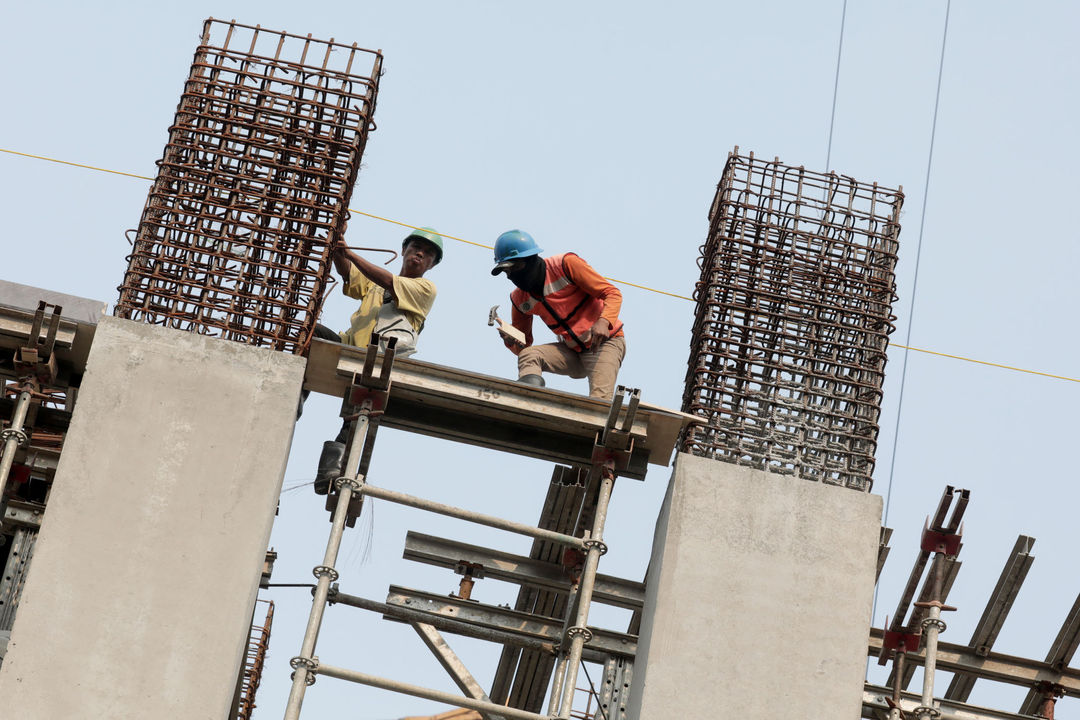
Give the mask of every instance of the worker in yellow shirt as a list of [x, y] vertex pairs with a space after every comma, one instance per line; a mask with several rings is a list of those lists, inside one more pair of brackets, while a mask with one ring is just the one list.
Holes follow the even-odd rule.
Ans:
[[[321, 325], [316, 327], [315, 336], [359, 347], [367, 347], [373, 332], [378, 333], [384, 347], [390, 337], [396, 338], [395, 354], [398, 358], [415, 354], [417, 339], [437, 294], [435, 283], [423, 276], [444, 256], [442, 238], [432, 228], [419, 228], [411, 232], [402, 242], [402, 269], [397, 275], [345, 248], [338, 248], [333, 255], [334, 267], [345, 281], [343, 294], [360, 301], [360, 306], [352, 315], [349, 329], [339, 334]], [[324, 443], [315, 484], [316, 494], [327, 494], [331, 482], [341, 475], [349, 423], [345, 423], [335, 440]]]

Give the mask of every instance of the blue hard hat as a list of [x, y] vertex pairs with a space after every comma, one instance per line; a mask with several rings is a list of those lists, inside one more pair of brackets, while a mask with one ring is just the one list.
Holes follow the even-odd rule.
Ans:
[[514, 229], [502, 233], [495, 242], [494, 251], [495, 266], [490, 273], [495, 275], [509, 268], [515, 260], [537, 255], [542, 251], [530, 234], [524, 231]]

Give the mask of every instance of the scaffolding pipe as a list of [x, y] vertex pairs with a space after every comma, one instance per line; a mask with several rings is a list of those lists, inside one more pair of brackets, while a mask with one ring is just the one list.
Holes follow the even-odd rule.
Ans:
[[10, 427], [0, 432], [0, 436], [3, 440], [3, 446], [0, 452], [0, 506], [2, 506], [2, 500], [18, 446], [28, 443], [28, 437], [23, 427], [31, 403], [32, 395], [29, 390], [23, 389], [19, 395], [14, 410]]
[[312, 607], [299, 656], [292, 658], [289, 664], [294, 668], [293, 679], [285, 714], [285, 720], [298, 720], [307, 685], [314, 683], [317, 663], [314, 657], [314, 651], [329, 593], [331, 582], [337, 579], [337, 573], [334, 567], [342, 540], [352, 493], [359, 485], [357, 477], [367, 435], [372, 402], [368, 399], [363, 402], [353, 428], [353, 435], [345, 473], [337, 482], [338, 498], [332, 518], [332, 525], [322, 565], [312, 569], [318, 583], [313, 593]]
[[359, 490], [360, 494], [448, 516], [558, 544], [586, 550], [586, 540], [569, 535], [539, 528], [529, 525], [475, 512], [409, 495], [362, 483]]
[[599, 559], [605, 550], [602, 540], [606, 516], [614, 482], [614, 473], [611, 468], [606, 466], [601, 469], [602, 477], [592, 530], [586, 542], [586, 559], [580, 582], [577, 611], [574, 626], [567, 630], [570, 641], [569, 650], [565, 651], [567, 657], [563, 682], [559, 718], [568, 719], [570, 715], [584, 644], [590, 632], [587, 628], [588, 619]]
[[[565, 677], [567, 657], [566, 653], [560, 652], [557, 656], [556, 664], [552, 676], [552, 683], [550, 691], [549, 705], [547, 711], [550, 716], [557, 713], [562, 691], [562, 684]], [[578, 598], [579, 584], [573, 584], [569, 592], [562, 632], [562, 636], [565, 640], [567, 631], [571, 625], [571, 618], [576, 615], [577, 602]]]
[[945, 630], [945, 623], [940, 619], [941, 613], [941, 599], [945, 561], [942, 553], [942, 562], [934, 563], [936, 570], [934, 577], [934, 590], [933, 599], [928, 605], [928, 616], [922, 621], [923, 634], [925, 638], [925, 651], [923, 685], [921, 705], [915, 709], [915, 716], [920, 720], [930, 720], [940, 715], [933, 705], [934, 678], [936, 667], [939, 633]]
[[509, 719], [520, 720], [553, 720], [548, 716], [529, 712], [489, 702], [477, 700], [454, 694], [396, 681], [355, 671], [319, 663], [316, 670], [317, 674], [324, 675], [361, 684], [384, 689], [399, 693], [487, 713], [497, 714]]
[[896, 652], [894, 667], [894, 677], [893, 692], [892, 696], [893, 704], [888, 713], [888, 720], [902, 720], [901, 700], [903, 699], [901, 695], [906, 655], [902, 645]]

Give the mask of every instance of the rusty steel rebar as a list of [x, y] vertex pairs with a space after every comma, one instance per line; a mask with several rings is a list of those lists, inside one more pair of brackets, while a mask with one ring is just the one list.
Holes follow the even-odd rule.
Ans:
[[256, 705], [255, 700], [256, 693], [260, 685], [271, 633], [275, 606], [272, 601], [257, 599], [256, 603], [265, 603], [268, 607], [263, 625], [252, 625], [245, 654], [240, 695], [237, 711], [236, 720], [251, 720]]
[[832, 173], [820, 173], [740, 154], [737, 147], [729, 156], [709, 214], [710, 229], [699, 260], [701, 275], [693, 296], [697, 304], [682, 409], [702, 419], [685, 433], [680, 445], [684, 452], [861, 490], [869, 490], [874, 463], [888, 335], [894, 330], [895, 277], [902, 189], [892, 190]]
[[[207, 20], [133, 245], [115, 315], [290, 352], [300, 352], [312, 334], [326, 290], [331, 251], [345, 231], [351, 194], [373, 119], [382, 61], [381, 52], [211, 18]], [[357, 74], [353, 68], [362, 61], [372, 63], [367, 75]]]

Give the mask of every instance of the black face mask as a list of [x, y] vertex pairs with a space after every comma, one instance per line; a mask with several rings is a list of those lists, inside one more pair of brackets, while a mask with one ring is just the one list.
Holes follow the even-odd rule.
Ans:
[[531, 256], [524, 259], [525, 264], [520, 270], [507, 273], [508, 277], [514, 285], [528, 293], [537, 297], [542, 296], [546, 271], [545, 264], [540, 256]]

